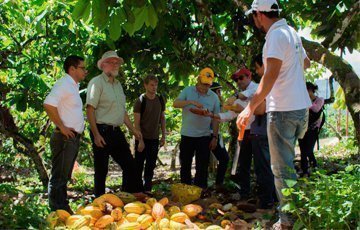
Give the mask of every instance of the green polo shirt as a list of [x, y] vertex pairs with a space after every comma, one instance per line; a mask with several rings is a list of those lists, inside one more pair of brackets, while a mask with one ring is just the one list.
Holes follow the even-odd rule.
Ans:
[[96, 124], [104, 124], [116, 126], [122, 125], [124, 121], [124, 116], [126, 111], [125, 107], [126, 99], [121, 83], [115, 79], [113, 83], [110, 82], [108, 76], [103, 73], [91, 79], [89, 83], [87, 88], [87, 92], [86, 105], [92, 105], [95, 109]]

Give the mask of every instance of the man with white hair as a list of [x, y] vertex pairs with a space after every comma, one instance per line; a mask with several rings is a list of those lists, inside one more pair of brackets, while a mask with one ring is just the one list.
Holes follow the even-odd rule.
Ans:
[[302, 45], [301, 38], [292, 27], [288, 26], [286, 20], [279, 17], [279, 6], [276, 0], [254, 0], [251, 8], [247, 13], [252, 15], [256, 27], [266, 34], [266, 41], [263, 48], [263, 62], [265, 71], [257, 90], [250, 102], [238, 117], [237, 124], [241, 126], [247, 123], [258, 105], [266, 98], [266, 109], [268, 122], [267, 131], [268, 136], [271, 160], [271, 166], [275, 179], [275, 186], [280, 203], [279, 210], [280, 217], [278, 222], [273, 225], [274, 229], [292, 229], [292, 221], [290, 217], [281, 210], [286, 201], [282, 193], [282, 189], [287, 187], [286, 180], [296, 180], [296, 175], [293, 162], [295, 155], [295, 143], [297, 139], [303, 137], [307, 129], [308, 111], [307, 109], [311, 104], [306, 88], [304, 77], [304, 68], [306, 68], [311, 64]]
[[142, 133], [135, 129], [130, 120], [125, 107], [126, 99], [121, 83], [116, 78], [118, 75], [120, 65], [124, 62], [122, 58], [118, 56], [115, 51], [106, 51], [97, 64], [98, 68], [104, 72], [94, 78], [88, 83], [86, 105], [87, 117], [90, 124], [91, 131], [90, 135], [93, 143], [94, 160], [95, 176], [94, 174], [95, 184], [95, 196], [97, 197], [105, 193], [105, 182], [108, 171], [108, 166], [109, 156], [111, 156], [115, 162], [119, 164], [123, 171], [123, 175], [122, 190], [131, 193], [140, 193], [143, 189], [141, 178], [137, 178], [136, 167], [135, 160], [132, 155], [124, 134], [120, 128], [121, 124], [125, 124], [130, 131], [139, 139]]

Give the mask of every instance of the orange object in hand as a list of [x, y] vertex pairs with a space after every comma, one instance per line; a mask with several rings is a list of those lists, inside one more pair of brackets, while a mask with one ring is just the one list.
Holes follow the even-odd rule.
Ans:
[[239, 130], [238, 139], [238, 141], [242, 141], [243, 140], [246, 127], [245, 125], [242, 125]]
[[190, 108], [189, 111], [195, 114], [203, 116], [207, 115], [209, 112], [207, 109], [194, 108]]

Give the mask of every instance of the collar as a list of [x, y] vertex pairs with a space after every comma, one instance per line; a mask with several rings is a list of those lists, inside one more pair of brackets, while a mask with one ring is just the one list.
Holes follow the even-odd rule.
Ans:
[[[103, 71], [101, 75], [100, 75], [105, 81], [110, 83], [109, 78]], [[119, 81], [115, 78], [114, 78], [114, 82], [112, 83], [117, 84]]]
[[211, 95], [210, 92], [212, 90], [209, 89], [206, 94], [201, 94], [197, 89], [196, 84], [194, 87], [194, 91], [200, 95], [203, 96], [210, 96]]
[[270, 33], [274, 30], [280, 28], [278, 27], [286, 26], [287, 24], [286, 20], [285, 19], [281, 19], [279, 20], [271, 25], [271, 26], [266, 34], [265, 39], [267, 40], [268, 37]]
[[74, 77], [72, 77], [68, 74], [66, 72], [64, 76], [67, 80], [68, 81], [72, 84], [78, 86], [79, 86], [79, 83], [76, 82], [73, 78]]

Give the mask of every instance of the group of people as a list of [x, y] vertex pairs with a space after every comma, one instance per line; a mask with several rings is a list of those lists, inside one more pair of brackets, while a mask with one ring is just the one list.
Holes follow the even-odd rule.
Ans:
[[[260, 207], [265, 209], [273, 207], [275, 201], [279, 200], [279, 221], [273, 225], [275, 229], [284, 229], [291, 228], [293, 219], [281, 210], [286, 202], [281, 190], [287, 187], [286, 180], [298, 178], [294, 169], [295, 145], [298, 138], [301, 151], [303, 175], [308, 175], [309, 162], [312, 167], [318, 166], [313, 151], [319, 128], [319, 119], [324, 103], [323, 99], [315, 96], [316, 85], [304, 82], [304, 69], [310, 66], [310, 62], [302, 45], [300, 37], [293, 28], [288, 25], [285, 19], [279, 17], [280, 8], [275, 0], [254, 0], [251, 9], [246, 13], [251, 15], [256, 27], [267, 35], [262, 54], [253, 59], [256, 72], [261, 78], [259, 85], [252, 81], [252, 72], [246, 68], [239, 69], [231, 77], [240, 91], [224, 103], [221, 97], [221, 85], [215, 82], [215, 73], [208, 66], [199, 72], [196, 85], [185, 87], [173, 103], [173, 107], [182, 109], [182, 118], [180, 152], [180, 175], [182, 183], [193, 184], [203, 188], [208, 186], [208, 168], [211, 151], [219, 161], [216, 179], [216, 185], [221, 187], [228, 167], [229, 157], [219, 130], [219, 124], [236, 118], [239, 129], [245, 129], [241, 144], [237, 174], [237, 181], [240, 186], [240, 194], [243, 199], [250, 196], [250, 170], [253, 159], [259, 192]], [[121, 83], [116, 78], [123, 60], [115, 51], [107, 51], [96, 64], [102, 73], [90, 80], [87, 88], [86, 107], [87, 119], [90, 125], [90, 133], [94, 155], [94, 192], [97, 197], [105, 193], [105, 184], [108, 167], [109, 155], [123, 169], [122, 190], [140, 195], [151, 191], [153, 178], [159, 147], [164, 145], [166, 137], [165, 110], [165, 100], [157, 92], [158, 78], [151, 74], [144, 78], [145, 93], [140, 95], [134, 106], [134, 126], [130, 120], [125, 107], [126, 99]], [[67, 183], [71, 177], [72, 168], [78, 153], [80, 137], [84, 129], [83, 105], [79, 93], [79, 82], [83, 80], [87, 74], [84, 59], [78, 56], [68, 56], [64, 63], [65, 76], [57, 81], [44, 103], [45, 110], [56, 127], [51, 137], [52, 163], [51, 176], [49, 184], [49, 202], [51, 210], [62, 209], [71, 211], [66, 198]], [[122, 123], [136, 136], [135, 149], [135, 157], [132, 156], [129, 145], [121, 128]], [[191, 171], [194, 155], [196, 173], [193, 181]]]

